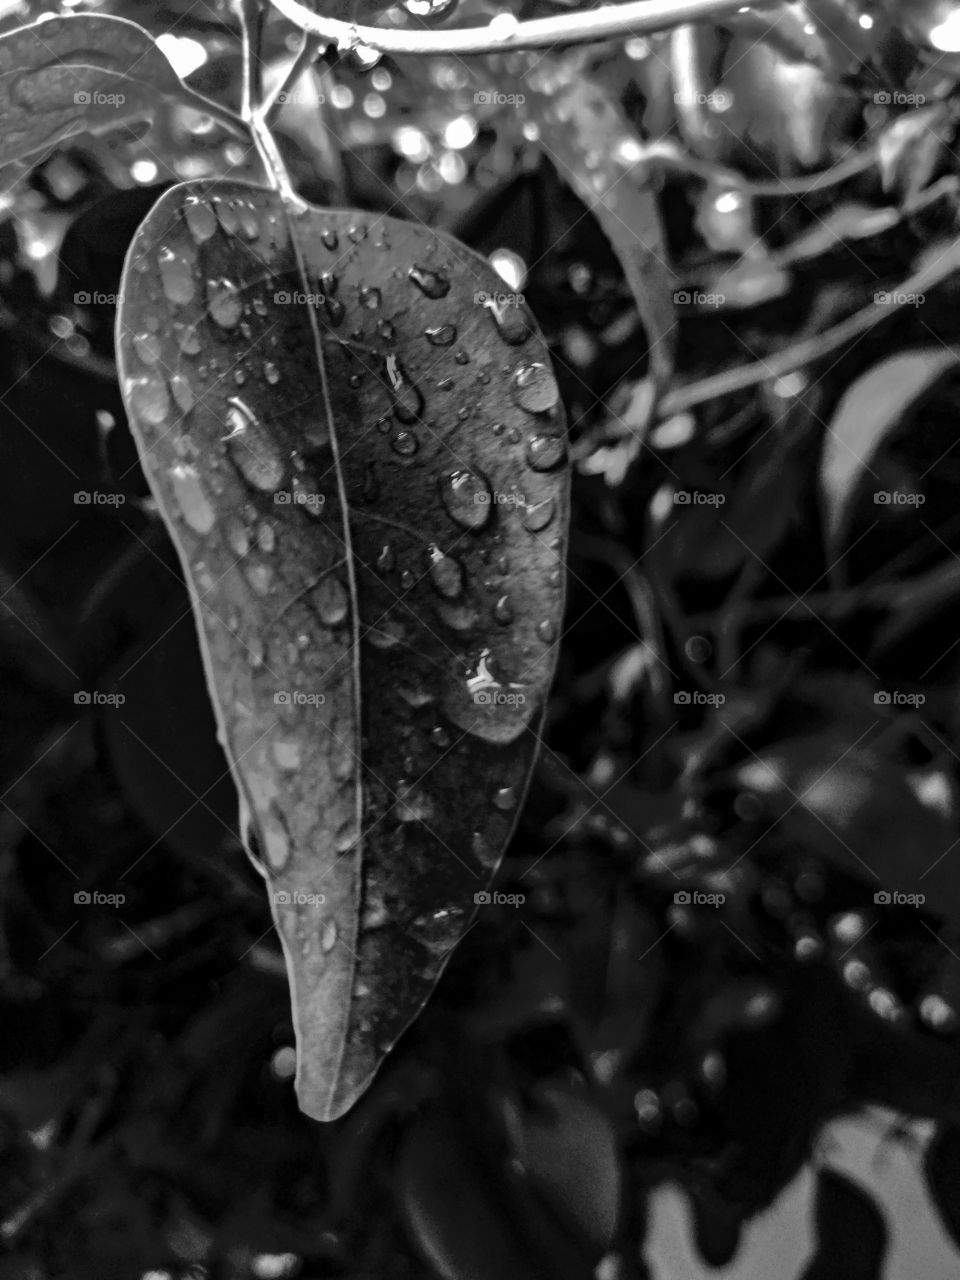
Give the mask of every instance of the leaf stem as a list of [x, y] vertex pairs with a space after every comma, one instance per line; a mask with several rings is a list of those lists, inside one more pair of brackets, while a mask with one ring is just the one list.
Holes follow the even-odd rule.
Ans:
[[613, 36], [638, 36], [698, 21], [718, 19], [742, 9], [744, 0], [638, 0], [523, 22], [498, 28], [497, 24], [439, 32], [400, 30], [362, 26], [315, 14], [297, 0], [270, 0], [275, 9], [302, 31], [349, 49], [361, 45], [386, 53], [404, 55], [483, 54], [594, 41]]
[[294, 190], [285, 164], [267, 121], [267, 116], [272, 103], [265, 104], [263, 98], [260, 47], [264, 16], [259, 0], [233, 0], [234, 10], [240, 19], [243, 43], [243, 70], [242, 115], [252, 134], [255, 145], [270, 184], [286, 203], [301, 211], [306, 204]]

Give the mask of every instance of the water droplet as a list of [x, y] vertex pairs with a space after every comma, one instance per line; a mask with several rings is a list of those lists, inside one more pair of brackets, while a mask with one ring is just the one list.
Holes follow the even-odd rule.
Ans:
[[273, 524], [268, 521], [263, 521], [258, 528], [257, 535], [258, 544], [262, 551], [268, 554], [274, 550], [276, 545], [276, 533]]
[[325, 295], [324, 307], [331, 325], [335, 327], [339, 326], [343, 321], [345, 314], [345, 308], [343, 303], [331, 295]]
[[536, 362], [522, 365], [515, 371], [512, 381], [513, 398], [520, 407], [531, 413], [540, 414], [549, 412], [556, 407], [559, 397], [559, 392], [556, 381], [551, 370], [543, 363]]
[[332, 574], [327, 574], [318, 583], [315, 593], [315, 601], [318, 614], [324, 624], [331, 627], [341, 624], [349, 614], [349, 600], [346, 590], [338, 578]]
[[446, 599], [456, 599], [463, 593], [464, 579], [464, 570], [460, 562], [453, 557], [444, 554], [436, 545], [432, 545], [429, 550], [431, 581], [436, 591]]
[[393, 451], [402, 456], [411, 456], [417, 452], [419, 445], [417, 438], [412, 432], [406, 431], [400, 431], [394, 437], [391, 442], [391, 447]]
[[526, 461], [532, 469], [542, 472], [553, 470], [562, 464], [566, 458], [566, 446], [563, 438], [558, 436], [536, 435], [529, 440], [526, 451]]
[[239, 216], [235, 204], [218, 198], [215, 202], [215, 211], [221, 227], [226, 235], [231, 236], [235, 235], [239, 228]]
[[162, 351], [161, 341], [157, 334], [153, 333], [142, 332], [134, 336], [133, 345], [136, 354], [143, 364], [150, 366], [155, 365], [160, 358]]
[[233, 375], [235, 384], [239, 387], [244, 386], [247, 379], [246, 372], [241, 368], [237, 368]]
[[469, 363], [469, 355], [464, 350], [460, 349], [455, 353], [454, 358], [458, 365], [465, 365]]
[[443, 706], [445, 714], [455, 725], [474, 736], [491, 743], [501, 745], [515, 741], [522, 733], [540, 706], [540, 694], [534, 686], [513, 682], [505, 682], [492, 670], [493, 660], [489, 650], [484, 649], [480, 654], [473, 669], [450, 679], [444, 691]]
[[448, 391], [454, 387], [454, 380], [450, 377], [445, 377], [437, 382], [437, 390]]
[[371, 310], [378, 310], [382, 303], [382, 296], [381, 292], [378, 288], [371, 286], [366, 286], [360, 289], [358, 296], [359, 303], [364, 309]]
[[272, 744], [272, 753], [279, 768], [291, 772], [298, 770], [301, 766], [302, 755], [300, 743], [293, 739], [275, 739]]
[[362, 382], [362, 378], [359, 373], [350, 374], [349, 383], [350, 387], [355, 389], [360, 386]]
[[197, 355], [201, 348], [201, 341], [197, 327], [191, 323], [179, 328], [177, 335], [178, 346], [181, 352], [186, 355]]
[[173, 486], [175, 499], [186, 522], [198, 534], [208, 534], [216, 522], [216, 513], [201, 485], [199, 473], [191, 466], [179, 464], [170, 469], [169, 475]]
[[430, 732], [430, 739], [433, 745], [439, 749], [444, 750], [450, 745], [451, 739], [449, 734], [444, 727], [437, 725]]
[[492, 494], [490, 486], [485, 477], [478, 471], [461, 469], [441, 476], [438, 483], [441, 499], [450, 516], [457, 524], [466, 529], [479, 530], [489, 522], [492, 505]]
[[394, 415], [402, 423], [409, 424], [418, 420], [423, 408], [423, 398], [415, 385], [409, 379], [395, 354], [386, 356], [385, 369], [393, 404]]
[[506, 298], [494, 297], [488, 299], [485, 305], [500, 335], [505, 342], [513, 346], [522, 345], [532, 333], [532, 325], [525, 307]]
[[396, 816], [403, 823], [429, 820], [433, 814], [433, 806], [429, 799], [418, 786], [402, 779], [397, 786]]
[[391, 342], [395, 339], [396, 334], [393, 324], [385, 320], [379, 320], [376, 326], [376, 330], [379, 337], [384, 341]]
[[471, 605], [443, 600], [437, 602], [436, 609], [441, 621], [453, 630], [462, 633], [475, 629], [479, 625], [480, 616], [476, 608]]
[[256, 488], [266, 492], [275, 491], [282, 483], [287, 471], [284, 459], [251, 409], [238, 397], [230, 397], [225, 420], [230, 432], [226, 438], [228, 452], [234, 464], [248, 482]]
[[375, 648], [382, 650], [390, 650], [405, 639], [405, 631], [402, 625], [396, 619], [386, 618], [379, 622], [376, 627], [372, 627], [365, 633], [364, 637]]
[[499, 598], [494, 607], [493, 614], [495, 621], [501, 625], [509, 625], [514, 620], [514, 613], [508, 596], [504, 595]]
[[249, 242], [256, 240], [260, 234], [260, 226], [256, 210], [250, 204], [244, 203], [239, 206], [239, 218], [241, 235]]
[[437, 910], [427, 915], [418, 916], [413, 923], [413, 932], [422, 945], [436, 955], [445, 955], [459, 940], [462, 930], [461, 924], [462, 912], [458, 908]]
[[390, 544], [385, 544], [381, 549], [376, 562], [376, 568], [381, 575], [392, 572], [395, 567], [396, 560], [394, 551]]
[[438, 299], [446, 296], [450, 289], [450, 280], [441, 273], [414, 264], [410, 269], [408, 275], [412, 283], [427, 297], [433, 299]]
[[452, 323], [425, 329], [425, 336], [430, 344], [440, 347], [447, 347], [453, 344], [457, 338], [457, 329]]
[[166, 247], [161, 249], [158, 255], [158, 268], [164, 294], [172, 304], [180, 306], [185, 305], [193, 299], [195, 291], [195, 283], [192, 265], [184, 256]]
[[158, 426], [164, 421], [170, 410], [169, 396], [165, 383], [155, 375], [138, 379], [128, 380], [126, 388], [127, 396], [135, 417], [149, 425]]
[[242, 316], [242, 302], [238, 288], [233, 282], [225, 278], [207, 281], [207, 298], [210, 314], [214, 321], [223, 328], [228, 329], [236, 327]]
[[540, 622], [537, 627], [537, 633], [540, 639], [549, 644], [554, 642], [556, 638], [556, 629], [554, 624], [551, 620], [545, 619]]
[[398, 695], [412, 708], [417, 709], [430, 704], [434, 701], [434, 694], [423, 686], [414, 687], [410, 686], [398, 686]]
[[194, 402], [194, 397], [192, 389], [188, 381], [182, 375], [174, 375], [170, 381], [170, 388], [176, 403], [182, 414], [186, 414], [192, 409]]
[[269, 309], [265, 300], [259, 295], [255, 295], [252, 299], [252, 306], [255, 313], [263, 319], [269, 314]]
[[357, 244], [366, 238], [368, 233], [366, 225], [361, 223], [350, 226], [347, 231], [347, 237], [352, 243]]
[[238, 516], [230, 516], [224, 523], [224, 534], [229, 547], [239, 557], [245, 556], [250, 550], [250, 537], [245, 523]]
[[322, 242], [327, 249], [331, 251], [337, 251], [339, 243], [337, 231], [330, 229], [322, 231], [321, 236]]
[[217, 227], [217, 219], [212, 209], [206, 204], [193, 200], [189, 200], [184, 209], [184, 217], [189, 231], [194, 240], [198, 245], [203, 243], [213, 236]]
[[265, 564], [252, 564], [245, 567], [245, 575], [251, 587], [257, 595], [264, 597], [268, 594], [273, 580], [273, 572], [270, 566]]
[[493, 796], [493, 803], [498, 809], [506, 811], [515, 808], [517, 801], [517, 794], [515, 788], [509, 786], [498, 789]]
[[280, 381], [280, 372], [276, 364], [268, 361], [264, 364], [263, 369], [264, 377], [268, 384], [275, 385]]
[[338, 936], [338, 928], [336, 922], [331, 919], [324, 924], [321, 935], [321, 948], [324, 953], [329, 953], [336, 943]]
[[542, 501], [523, 507], [521, 520], [524, 528], [532, 532], [539, 532], [548, 527], [555, 515], [555, 501], [551, 496]]
[[402, 590], [407, 591], [411, 590], [416, 584], [416, 576], [408, 569], [404, 569], [400, 576], [400, 583]]

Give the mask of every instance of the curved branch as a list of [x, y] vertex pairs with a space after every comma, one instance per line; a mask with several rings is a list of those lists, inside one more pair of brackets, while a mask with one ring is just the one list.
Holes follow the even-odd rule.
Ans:
[[505, 52], [513, 50], [588, 42], [612, 36], [638, 36], [706, 19], [716, 19], [742, 9], [744, 0], [635, 0], [527, 22], [471, 28], [436, 31], [395, 30], [357, 25], [318, 15], [297, 0], [269, 0], [275, 9], [301, 30], [347, 49], [361, 45], [390, 54], [438, 55], [445, 54], [463, 55]]

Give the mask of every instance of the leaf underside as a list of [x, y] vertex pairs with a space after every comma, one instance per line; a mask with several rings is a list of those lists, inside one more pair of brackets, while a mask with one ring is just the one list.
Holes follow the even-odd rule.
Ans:
[[158, 97], [176, 97], [202, 111], [212, 105], [182, 83], [149, 32], [131, 21], [107, 15], [76, 14], [44, 19], [0, 36], [0, 119], [4, 120], [0, 143], [0, 167], [37, 154], [78, 133], [101, 133], [122, 127], [132, 120], [150, 119], [156, 114]]
[[116, 343], [123, 395], [149, 482], [178, 549], [189, 587], [221, 735], [253, 834], [287, 961], [298, 1046], [297, 1090], [302, 1108], [315, 1119], [334, 1119], [351, 1105], [429, 994], [490, 880], [512, 830], [534, 758], [561, 625], [568, 482], [561, 407], [544, 343], [523, 305], [509, 300], [487, 261], [447, 236], [394, 219], [349, 211], [288, 210], [273, 193], [240, 184], [187, 183], [165, 193], [144, 222], [127, 254]]

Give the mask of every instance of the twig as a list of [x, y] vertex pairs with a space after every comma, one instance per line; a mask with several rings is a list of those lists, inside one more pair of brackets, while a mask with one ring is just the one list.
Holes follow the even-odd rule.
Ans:
[[260, 41], [264, 15], [257, 0], [233, 0], [233, 6], [240, 19], [243, 41], [243, 91], [242, 114], [251, 131], [259, 155], [270, 184], [283, 200], [294, 207], [302, 209], [305, 205], [293, 188], [285, 165], [267, 121], [269, 106], [265, 108], [263, 99], [260, 54]]
[[318, 15], [296, 0], [270, 0], [276, 10], [301, 30], [350, 50], [360, 44], [381, 52], [404, 55], [483, 54], [594, 41], [613, 36], [637, 36], [672, 28], [685, 23], [722, 18], [743, 8], [742, 0], [639, 0], [519, 23], [460, 29], [441, 32], [400, 31], [357, 25]]

